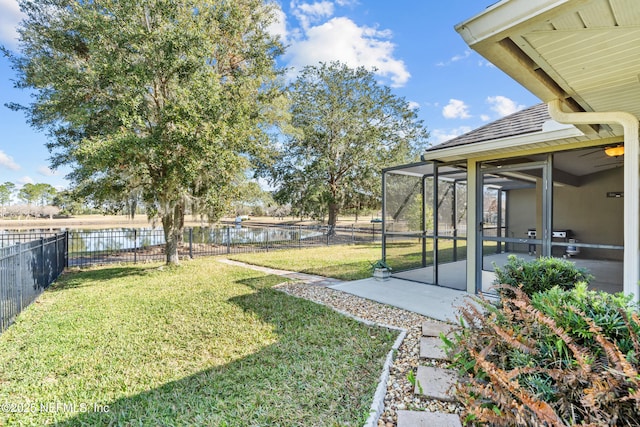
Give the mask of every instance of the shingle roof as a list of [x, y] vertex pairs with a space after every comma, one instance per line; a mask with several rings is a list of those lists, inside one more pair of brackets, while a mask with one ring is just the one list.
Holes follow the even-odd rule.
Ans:
[[493, 140], [542, 131], [544, 123], [551, 119], [548, 110], [547, 104], [542, 103], [536, 105], [504, 117], [493, 122], [447, 141], [429, 148], [425, 151], [431, 151]]

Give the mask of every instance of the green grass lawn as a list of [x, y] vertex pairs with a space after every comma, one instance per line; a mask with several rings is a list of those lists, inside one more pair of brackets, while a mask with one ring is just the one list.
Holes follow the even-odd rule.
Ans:
[[282, 250], [275, 252], [266, 252], [233, 254], [226, 256], [227, 258], [252, 264], [287, 270], [319, 275], [327, 277], [333, 277], [345, 280], [355, 280], [372, 276], [370, 262], [373, 262], [381, 257], [381, 249], [380, 244], [359, 244], [353, 245], [321, 246], [301, 249]]
[[[381, 258], [381, 245], [376, 244], [339, 245], [285, 250], [270, 252], [232, 254], [225, 256], [231, 259], [257, 265], [330, 277], [346, 280], [357, 280], [372, 276], [371, 263]], [[422, 242], [418, 239], [399, 239], [387, 243], [387, 263], [396, 271], [422, 267]], [[453, 242], [442, 240], [439, 245], [440, 257], [440, 262], [448, 262], [453, 260]], [[427, 239], [426, 250], [426, 261], [428, 266], [433, 263], [433, 242]], [[456, 253], [457, 259], [464, 259], [466, 255], [466, 247], [465, 242], [459, 242]]]
[[113, 425], [176, 426], [199, 425], [224, 426], [257, 426], [362, 425], [366, 417], [384, 360], [397, 333], [366, 326], [319, 305], [271, 289], [282, 278], [221, 264], [207, 257], [173, 268], [158, 269], [158, 265], [111, 267], [66, 274], [18, 317], [18, 321], [0, 336], [0, 425]]

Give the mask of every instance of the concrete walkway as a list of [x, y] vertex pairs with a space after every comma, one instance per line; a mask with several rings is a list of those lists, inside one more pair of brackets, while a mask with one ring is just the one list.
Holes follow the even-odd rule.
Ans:
[[434, 319], [450, 322], [457, 323], [457, 316], [456, 309], [464, 303], [467, 292], [394, 278], [384, 281], [380, 281], [370, 278], [353, 281], [342, 281], [338, 279], [253, 265], [226, 259], [219, 259], [220, 262], [238, 266], [302, 281], [310, 286], [323, 286], [378, 302], [421, 314]]
[[393, 278], [386, 281], [379, 281], [371, 278], [354, 281], [345, 282], [330, 286], [331, 288], [417, 313], [442, 321], [457, 323], [457, 307], [462, 306], [468, 294], [466, 292], [442, 287]]
[[302, 281], [308, 285], [329, 287], [343, 282], [342, 280], [303, 273], [277, 269], [254, 265], [227, 259], [218, 259], [218, 261], [226, 264], [233, 265], [258, 271], [268, 274], [276, 275], [288, 278]]

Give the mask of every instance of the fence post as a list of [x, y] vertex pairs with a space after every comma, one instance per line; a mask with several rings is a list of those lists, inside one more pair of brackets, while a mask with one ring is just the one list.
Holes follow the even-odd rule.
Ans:
[[18, 312], [21, 312], [23, 307], [22, 301], [23, 299], [23, 295], [22, 272], [22, 252], [21, 243], [19, 240], [16, 244], [17, 250], [17, 282], [19, 297], [19, 303]]
[[65, 268], [68, 268], [69, 264], [69, 247], [70, 249], [69, 242], [69, 232], [67, 229], [65, 232], [65, 260], [64, 264]]
[[269, 252], [269, 227], [267, 227], [266, 230], [266, 251]]
[[193, 258], [193, 227], [189, 228], [189, 256], [192, 260]]
[[298, 228], [298, 245], [300, 249], [302, 247], [301, 230], [302, 225], [299, 225]]
[[228, 225], [226, 229], [227, 231], [227, 254], [230, 254], [230, 228]]
[[356, 243], [355, 242], [354, 228], [354, 224], [352, 224], [351, 229], [352, 244]]
[[134, 228], [134, 264], [138, 263], [137, 262], [137, 245], [138, 247], [137, 240], [137, 229]]
[[55, 257], [54, 255], [55, 261], [55, 271], [54, 275], [57, 279], [59, 272], [59, 234], [56, 234], [55, 237]]
[[45, 287], [46, 280], [45, 279], [45, 247], [44, 238], [42, 237], [40, 238], [41, 252], [41, 283], [38, 285], [41, 286], [43, 290]]

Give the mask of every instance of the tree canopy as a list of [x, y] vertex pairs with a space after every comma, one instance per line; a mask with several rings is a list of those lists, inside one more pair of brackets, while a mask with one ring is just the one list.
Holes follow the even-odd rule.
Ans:
[[42, 206], [50, 205], [58, 192], [54, 187], [46, 183], [38, 183], [34, 184], [30, 183], [26, 183], [18, 192], [17, 197], [29, 205], [34, 204]]
[[217, 220], [234, 196], [233, 179], [255, 159], [262, 161], [269, 155], [268, 125], [277, 115], [281, 95], [275, 58], [283, 51], [278, 39], [266, 30], [274, 17], [272, 5], [261, 0], [172, 1], [168, 0], [109, 0], [89, 2], [66, 0], [19, 0], [20, 6], [26, 17], [19, 27], [20, 54], [4, 51], [11, 59], [17, 75], [17, 87], [33, 89], [34, 95], [32, 104], [11, 106], [25, 111], [32, 126], [48, 131], [53, 168], [67, 163], [73, 170], [69, 177], [77, 194], [101, 203], [125, 206], [129, 199], [142, 200], [150, 217], [160, 217], [165, 231], [167, 262], [177, 263], [177, 245], [181, 235], [186, 208]]
[[407, 101], [391, 93], [390, 89], [377, 83], [373, 73], [363, 68], [352, 69], [338, 62], [305, 67], [297, 79], [289, 88], [292, 125], [293, 129], [283, 145], [279, 158], [271, 172], [271, 177], [279, 189], [276, 195], [278, 201], [291, 203], [296, 209], [298, 214], [328, 215], [329, 226], [335, 226], [339, 212], [346, 207], [371, 204], [371, 199], [380, 200], [382, 168], [417, 158], [417, 153], [424, 149], [428, 133]]
[[15, 189], [15, 184], [8, 181], [0, 185], [0, 205], [3, 207], [10, 204], [11, 202], [12, 195]]

